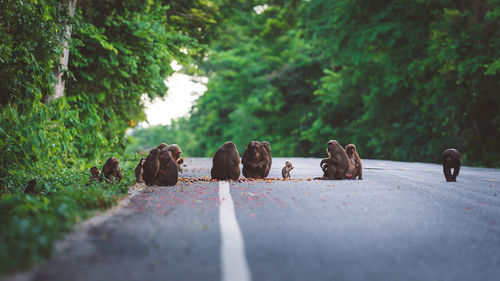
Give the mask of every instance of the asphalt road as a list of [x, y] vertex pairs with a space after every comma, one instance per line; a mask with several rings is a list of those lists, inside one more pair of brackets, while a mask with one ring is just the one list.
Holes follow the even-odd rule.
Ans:
[[500, 280], [500, 170], [462, 167], [457, 183], [446, 183], [440, 165], [371, 160], [364, 160], [364, 180], [324, 181], [310, 181], [306, 179], [321, 175], [319, 159], [303, 158], [274, 158], [270, 177], [280, 177], [285, 160], [291, 160], [295, 167], [290, 181], [277, 180], [230, 182], [229, 187], [235, 216], [244, 248], [240, 249], [227, 241], [238, 241], [232, 230], [222, 231], [222, 202], [229, 203], [219, 192], [220, 183], [201, 180], [191, 180], [210, 176], [211, 159], [186, 159], [187, 168], [179, 176], [185, 180], [174, 187], [136, 187], [134, 195], [119, 208], [97, 221], [80, 228], [60, 245], [60, 249], [53, 259], [17, 279], [32, 280], [220, 280], [228, 279], [222, 264], [235, 261], [239, 254], [224, 256], [223, 244], [240, 252], [248, 269], [247, 280], [483, 280]]

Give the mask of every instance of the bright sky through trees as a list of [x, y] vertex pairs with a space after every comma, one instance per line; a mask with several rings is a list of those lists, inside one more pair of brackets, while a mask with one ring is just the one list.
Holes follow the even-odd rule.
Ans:
[[181, 73], [176, 73], [164, 81], [169, 89], [166, 98], [157, 98], [151, 101], [145, 96], [142, 97], [146, 108], [145, 110], [147, 121], [140, 123], [141, 128], [154, 125], [166, 125], [171, 124], [171, 120], [184, 116], [189, 112], [195, 100], [206, 91], [207, 77], [201, 77], [197, 78]]

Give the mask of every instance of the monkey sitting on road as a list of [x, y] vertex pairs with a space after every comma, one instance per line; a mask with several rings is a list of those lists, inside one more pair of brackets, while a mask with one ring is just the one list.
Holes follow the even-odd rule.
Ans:
[[211, 171], [211, 175], [212, 179], [223, 180], [237, 180], [240, 175], [240, 169], [239, 165], [240, 163], [240, 159], [239, 154], [234, 143], [229, 141], [218, 148], [218, 149], [213, 157], [213, 163]]
[[285, 167], [283, 167], [282, 172], [283, 179], [289, 179], [291, 178], [290, 173], [293, 168], [294, 168], [291, 162], [287, 161], [286, 160]]
[[[451, 148], [445, 150], [442, 155], [443, 169], [444, 174], [447, 182], [456, 182], [456, 179], [459, 174], [460, 169], [462, 161], [461, 160], [461, 156], [459, 152], [455, 149]], [[453, 175], [451, 172], [452, 167], [453, 169]]]
[[120, 182], [122, 178], [122, 174], [119, 166], [118, 159], [115, 157], [110, 157], [106, 162], [103, 167], [101, 171], [101, 174], [106, 180], [111, 181], [113, 180], [113, 177], [117, 179], [119, 183]]
[[160, 149], [158, 148], [153, 148], [150, 152], [145, 161], [143, 165], [143, 173], [142, 178], [146, 185], [152, 185], [154, 181], [160, 167], [160, 158], [159, 160]]
[[139, 183], [144, 183], [143, 176], [143, 166], [146, 159], [147, 158], [141, 158], [139, 163], [135, 169], [136, 182]]
[[181, 165], [184, 161], [180, 156], [180, 154], [183, 152], [177, 144], [171, 144], [173, 145], [169, 145], [166, 149], [171, 152], [171, 154], [172, 158], [177, 165], [179, 171], [182, 171]]
[[160, 164], [159, 170], [154, 180], [153, 184], [161, 186], [173, 186], [177, 184], [178, 178], [178, 167], [171, 154], [171, 152], [164, 149], [160, 152], [159, 156]]
[[243, 154], [242, 159], [243, 168], [242, 172], [245, 177], [250, 178], [264, 178], [268, 176], [272, 162], [272, 158], [270, 146], [268, 142], [251, 141], [247, 146]]
[[349, 168], [349, 163], [347, 155], [343, 147], [335, 140], [329, 140], [327, 147], [327, 152], [329, 156], [328, 158], [324, 158], [320, 163], [320, 168], [321, 166], [323, 172], [323, 176], [315, 179], [326, 180], [341, 180], [345, 178]]
[[356, 147], [354, 144], [348, 144], [345, 148], [348, 157], [349, 165], [348, 173], [346, 174], [346, 178], [350, 179], [354, 179], [359, 178], [357, 179], [362, 180], [362, 164], [359, 156], [357, 152]]

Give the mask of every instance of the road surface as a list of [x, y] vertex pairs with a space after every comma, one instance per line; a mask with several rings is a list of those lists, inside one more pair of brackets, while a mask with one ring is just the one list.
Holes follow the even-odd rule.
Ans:
[[359, 280], [500, 280], [500, 170], [462, 167], [457, 183], [446, 183], [440, 165], [372, 160], [364, 160], [364, 180], [312, 181], [307, 179], [322, 175], [317, 158], [274, 158], [270, 178], [278, 178], [286, 160], [291, 160], [295, 168], [290, 181], [275, 180], [232, 182], [213, 182], [199, 179], [210, 176], [211, 160], [199, 158], [186, 159], [187, 168], [179, 176], [184, 179], [174, 187], [135, 187], [135, 193], [122, 207], [114, 210], [98, 222], [79, 229], [60, 244], [60, 249], [53, 259], [24, 275], [24, 280], [173, 280], [177, 281], [186, 280]]

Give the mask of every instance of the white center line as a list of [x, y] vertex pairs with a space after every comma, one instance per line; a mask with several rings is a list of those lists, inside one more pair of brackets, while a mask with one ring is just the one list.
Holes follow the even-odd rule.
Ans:
[[219, 216], [222, 242], [221, 247], [221, 255], [222, 281], [250, 281], [251, 278], [246, 257], [243, 238], [235, 214], [233, 201], [230, 192], [229, 183], [225, 181], [219, 181], [219, 197], [220, 203]]

